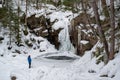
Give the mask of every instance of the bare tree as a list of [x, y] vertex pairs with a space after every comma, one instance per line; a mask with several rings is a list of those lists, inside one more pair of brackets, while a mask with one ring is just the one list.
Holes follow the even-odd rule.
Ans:
[[110, 17], [111, 29], [111, 33], [110, 46], [110, 53], [109, 58], [110, 60], [114, 58], [114, 54], [115, 40], [115, 17], [114, 10], [115, 12], [114, 7], [114, 0], [110, 0]]
[[27, 0], [26, 1], [26, 6], [25, 17], [25, 26], [27, 26]]

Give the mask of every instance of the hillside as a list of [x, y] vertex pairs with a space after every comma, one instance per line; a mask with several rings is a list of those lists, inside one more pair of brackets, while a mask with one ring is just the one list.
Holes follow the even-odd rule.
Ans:
[[[27, 2], [26, 4], [25, 0], [12, 0], [8, 3], [0, 4], [0, 80], [119, 80], [120, 78], [120, 68], [119, 70], [120, 65], [119, 60], [120, 62], [120, 16], [119, 11], [120, 5], [119, 7], [120, 0], [115, 0], [115, 30], [114, 28], [115, 36], [115, 42], [114, 59], [110, 59], [106, 63], [107, 56], [109, 57], [106, 52], [104, 44], [100, 35], [99, 24], [97, 24], [96, 17], [94, 10], [89, 1], [81, 2], [78, 0], [73, 1], [73, 0], [67, 1], [69, 0], [63, 0], [63, 2], [60, 0], [48, 0], [47, 2], [43, 0], [36, 2], [33, 0]], [[107, 13], [105, 14], [103, 9], [99, 4], [101, 0], [97, 0], [97, 2], [100, 21], [106, 40], [108, 44], [108, 49], [110, 52], [111, 46], [110, 48], [112, 37], [111, 39], [111, 34], [112, 28]], [[31, 54], [32, 62], [32, 67], [28, 69], [27, 56]], [[110, 4], [109, 0], [107, 0], [107, 6], [111, 5]], [[75, 5], [79, 5], [76, 8]], [[84, 5], [80, 4], [84, 3]]]

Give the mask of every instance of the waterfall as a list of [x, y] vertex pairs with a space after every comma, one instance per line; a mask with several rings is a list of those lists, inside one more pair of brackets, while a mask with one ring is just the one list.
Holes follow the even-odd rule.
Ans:
[[75, 50], [72, 44], [71, 43], [69, 35], [69, 31], [68, 27], [70, 23], [68, 20], [66, 21], [64, 21], [64, 28], [59, 34], [59, 40], [61, 44], [59, 50], [62, 51], [69, 51], [74, 52]]

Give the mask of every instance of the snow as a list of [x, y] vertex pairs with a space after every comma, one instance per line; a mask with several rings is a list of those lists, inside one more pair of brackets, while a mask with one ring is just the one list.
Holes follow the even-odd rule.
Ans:
[[[105, 75], [105, 74], [108, 74], [109, 77], [115, 76], [115, 73], [118, 72], [118, 74], [120, 73], [118, 72], [119, 71], [119, 66], [120, 66], [120, 64], [119, 64], [119, 58], [120, 58], [120, 56], [118, 54], [117, 57], [113, 60], [111, 61], [101, 70], [100, 74], [102, 74], [103, 75], [104, 74]], [[118, 70], [118, 71], [117, 71]]]
[[0, 8], [2, 8], [2, 4], [0, 4]]
[[[28, 67], [27, 58], [28, 54], [15, 55], [17, 56], [15, 57], [12, 56], [16, 54], [14, 53], [10, 53], [9, 55], [5, 55], [2, 57], [0, 57], [0, 80], [10, 80], [10, 76], [16, 76], [17, 78], [17, 80], [52, 80], [119, 80], [120, 70], [119, 71], [120, 62], [119, 64], [120, 57], [120, 53], [118, 53], [118, 54], [114, 60], [109, 62], [105, 67], [103, 62], [96, 64], [96, 59], [98, 58], [92, 58], [91, 53], [89, 50], [82, 58], [76, 56], [71, 53], [67, 52], [57, 52], [55, 53], [51, 52], [51, 55], [49, 51], [47, 54], [47, 52], [36, 54], [32, 54], [32, 67], [30, 70]], [[76, 58], [76, 60], [55, 60], [44, 58], [47, 56], [68, 56]], [[100, 77], [100, 75], [105, 75], [103, 74], [108, 74], [108, 77]], [[110, 77], [114, 75], [117, 75], [113, 78]], [[91, 72], [94, 71], [93, 73]]]
[[[37, 57], [32, 57], [33, 61], [32, 62], [32, 68], [30, 69], [28, 69], [28, 66], [26, 58], [27, 58], [27, 55], [17, 55], [16, 57], [12, 57], [13, 53], [10, 54], [10, 55], [2, 57], [0, 57], [0, 67], [1, 65], [0, 72], [0, 80], [10, 80], [10, 76], [16, 76], [17, 78], [17, 80], [51, 80], [119, 80], [119, 68], [120, 64], [117, 63], [120, 61], [116, 60], [118, 61], [115, 60], [120, 58], [120, 57], [116, 57], [114, 61], [109, 63], [109, 64], [104, 67], [104, 63], [102, 62], [98, 64], [96, 64], [96, 58], [91, 58], [91, 56], [90, 52], [87, 52], [83, 57], [79, 58], [77, 56], [77, 59], [75, 60], [66, 61], [68, 60], [53, 60], [45, 59], [42, 54], [42, 58], [39, 53], [39, 57], [37, 54]], [[106, 77], [100, 77], [101, 73], [103, 76], [103, 70], [105, 74], [105, 72], [110, 72], [108, 73], [109, 77], [108, 78]], [[118, 70], [116, 74], [117, 76], [116, 75], [113, 79], [111, 78], [110, 78], [113, 73], [114, 75], [114, 71], [115, 73], [117, 68]], [[116, 65], [112, 65], [115, 63], [116, 63]], [[107, 71], [110, 70], [111, 72]], [[93, 73], [91, 72], [94, 71]], [[55, 55], [54, 53], [53, 55]], [[52, 54], [51, 55], [52, 57]]]
[[[0, 56], [0, 80], [10, 80], [10, 77], [15, 76], [17, 77], [17, 80], [119, 80], [120, 76], [120, 68], [119, 70], [120, 62], [119, 64], [120, 58], [120, 53], [117, 54], [114, 60], [111, 61], [106, 65], [105, 66], [103, 62], [101, 62], [98, 64], [96, 64], [97, 58], [93, 58], [92, 53], [94, 50], [94, 46], [92, 50], [92, 51], [88, 51], [86, 53], [83, 57], [79, 57], [75, 55], [71, 52], [65, 51], [67, 52], [62, 52], [56, 51], [58, 52], [52, 52], [48, 51], [35, 54], [33, 54], [30, 52], [34, 52], [31, 50], [28, 52], [31, 53], [32, 60], [32, 67], [30, 70], [28, 67], [27, 58], [28, 54], [20, 54], [12, 53], [4, 54], [4, 57]], [[44, 57], [49, 57], [52, 56], [67, 56], [75, 58], [74, 60], [62, 60], [50, 59]], [[107, 75], [108, 73], [108, 77], [99, 77], [102, 75]], [[100, 45], [99, 42], [95, 46]], [[112, 78], [111, 78], [114, 74], [116, 76]], [[44, 49], [45, 47], [44, 43], [43, 45]], [[51, 49], [52, 51], [52, 46]], [[13, 56], [16, 55], [15, 57]]]
[[[94, 49], [98, 46], [100, 47], [103, 45], [98, 41], [96, 44], [90, 51], [86, 51], [84, 56], [82, 57], [76, 56], [74, 53], [73, 55], [74, 49], [70, 41], [68, 32], [68, 27], [70, 24], [70, 20], [74, 17], [75, 17], [73, 13], [69, 11], [56, 11], [56, 9], [55, 7], [51, 5], [47, 5], [47, 12], [52, 12], [48, 17], [50, 18], [51, 22], [52, 22], [57, 19], [58, 20], [52, 27], [55, 29], [63, 28], [59, 35], [59, 41], [61, 42], [61, 46], [59, 51], [54, 48], [54, 45], [50, 44], [47, 40], [41, 37], [36, 37], [36, 36], [29, 33], [27, 36], [22, 35], [22, 39], [28, 40], [33, 38], [37, 41], [39, 40], [42, 42], [39, 44], [36, 42], [34, 42], [33, 47], [37, 49], [30, 48], [26, 46], [18, 47], [13, 43], [11, 45], [13, 46], [12, 50], [8, 50], [7, 48], [8, 46], [7, 42], [9, 41], [9, 36], [4, 35], [9, 33], [7, 28], [4, 29], [0, 27], [1, 28], [0, 35], [5, 37], [2, 43], [0, 43], [0, 80], [12, 80], [10, 79], [13, 75], [14, 76], [18, 79], [16, 80], [119, 80], [120, 78], [120, 67], [119, 69], [120, 63], [120, 52], [117, 53], [114, 60], [109, 61], [109, 62], [106, 66], [102, 61], [98, 64], [96, 64], [98, 57], [97, 58], [92, 56], [93, 55], [92, 52], [96, 50]], [[33, 7], [29, 7], [28, 12], [28, 17], [33, 14], [37, 14], [36, 17], [39, 17], [40, 15], [44, 14], [45, 9], [37, 10], [34, 8]], [[54, 59], [50, 59], [45, 57], [59, 57], [63, 56], [73, 58], [73, 59], [66, 60], [68, 59], [61, 59], [60, 60]], [[31, 55], [32, 59], [32, 67], [30, 70], [28, 67], [27, 58], [29, 54]], [[22, 11], [25, 11], [25, 3], [23, 3], [23, 4], [21, 7]], [[21, 51], [21, 55], [14, 51], [16, 50], [20, 50]], [[81, 43], [86, 44], [89, 42], [87, 41], [81, 41]], [[84, 31], [86, 34], [91, 31], [89, 29], [88, 31]], [[104, 75], [108, 75], [108, 77], [100, 77]], [[103, 15], [102, 17], [101, 15], [101, 19], [104, 19]], [[36, 48], [39, 46], [40, 46], [40, 48]], [[92, 11], [91, 9], [90, 12]], [[40, 51], [41, 49], [41, 53]]]
[[110, 4], [110, 0], [106, 0], [107, 5], [109, 6]]
[[105, 20], [105, 16], [100, 16], [100, 20], [103, 20], [101, 21]]
[[85, 44], [89, 43], [89, 41], [83, 40], [81, 40], [80, 43]]

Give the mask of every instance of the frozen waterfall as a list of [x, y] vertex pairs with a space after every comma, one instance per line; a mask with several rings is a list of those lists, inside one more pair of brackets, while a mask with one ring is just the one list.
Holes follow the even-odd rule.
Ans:
[[74, 52], [75, 50], [72, 44], [71, 43], [69, 36], [69, 32], [68, 29], [69, 31], [68, 26], [70, 23], [68, 20], [65, 20], [64, 23], [64, 28], [59, 34], [59, 38], [60, 44], [61, 42], [60, 49], [58, 50], [63, 51], [70, 51]]

